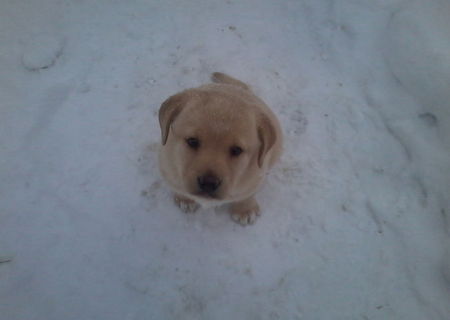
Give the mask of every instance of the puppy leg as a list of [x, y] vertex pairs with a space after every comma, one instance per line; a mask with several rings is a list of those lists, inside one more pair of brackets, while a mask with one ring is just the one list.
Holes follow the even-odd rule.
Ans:
[[181, 210], [186, 213], [191, 213], [195, 212], [199, 208], [199, 204], [198, 204], [194, 201], [181, 195], [177, 194], [175, 194], [174, 197], [174, 201]]
[[256, 217], [260, 215], [259, 210], [259, 206], [253, 196], [246, 199], [238, 202], [232, 203], [230, 208], [230, 212], [232, 219], [242, 225], [252, 224], [256, 221]]

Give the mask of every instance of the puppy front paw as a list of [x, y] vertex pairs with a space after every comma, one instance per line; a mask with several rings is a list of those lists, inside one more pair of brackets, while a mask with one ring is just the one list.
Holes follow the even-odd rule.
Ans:
[[239, 202], [231, 204], [230, 210], [231, 218], [236, 222], [244, 226], [249, 224], [253, 224], [256, 220], [260, 213], [259, 205], [253, 197]]
[[181, 210], [186, 213], [192, 213], [198, 210], [200, 206], [199, 205], [199, 204], [192, 200], [183, 196], [179, 195], [174, 195], [174, 201]]

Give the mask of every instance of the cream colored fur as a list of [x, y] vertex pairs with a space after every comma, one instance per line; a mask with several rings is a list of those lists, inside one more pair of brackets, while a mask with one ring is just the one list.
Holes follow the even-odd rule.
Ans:
[[[263, 182], [266, 174], [280, 156], [282, 149], [282, 132], [277, 118], [264, 102], [253, 94], [246, 84], [225, 74], [215, 72], [212, 76], [214, 83], [183, 91], [168, 98], [162, 105], [159, 112], [159, 118], [161, 127], [162, 145], [159, 160], [161, 173], [175, 193], [175, 202], [185, 211], [195, 211], [200, 205], [204, 207], [213, 206], [229, 203], [231, 216], [241, 224], [253, 223], [259, 213], [259, 206], [253, 197]], [[218, 178], [220, 185], [215, 191], [207, 194], [199, 189], [198, 178], [208, 174]], [[199, 147], [194, 149], [186, 142], [191, 137], [198, 141]], [[231, 149], [239, 147], [243, 152], [237, 156], [233, 155]]]

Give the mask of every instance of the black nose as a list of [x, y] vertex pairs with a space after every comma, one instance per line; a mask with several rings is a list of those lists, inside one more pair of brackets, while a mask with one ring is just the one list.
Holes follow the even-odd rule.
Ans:
[[198, 185], [200, 189], [201, 190], [208, 193], [211, 193], [217, 190], [221, 183], [220, 179], [215, 176], [216, 175], [210, 174], [206, 174], [197, 178]]

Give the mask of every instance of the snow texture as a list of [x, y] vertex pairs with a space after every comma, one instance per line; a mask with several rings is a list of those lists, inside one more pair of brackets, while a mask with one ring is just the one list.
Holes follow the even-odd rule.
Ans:
[[[450, 90], [450, 6], [448, 0], [274, 1], [267, 0], [123, 1], [28, 0], [0, 2], [0, 218], [0, 316], [1, 320], [139, 319], [363, 319], [449, 320], [450, 316]], [[263, 213], [252, 226], [242, 227], [234, 222], [223, 207], [186, 214], [180, 211], [156, 169], [160, 133], [156, 114], [162, 101], [176, 91], [206, 83], [213, 71], [223, 71], [250, 84], [280, 118], [286, 138], [285, 153], [257, 197]]]
[[30, 41], [30, 43], [24, 48], [24, 53], [22, 58], [22, 62], [25, 68], [31, 71], [35, 71], [41, 69], [45, 69], [53, 66], [58, 58], [62, 53], [63, 46], [61, 42], [54, 38], [50, 36], [46, 35], [39, 35]]

